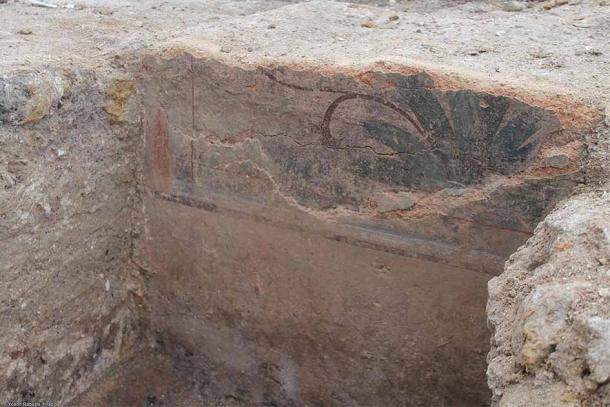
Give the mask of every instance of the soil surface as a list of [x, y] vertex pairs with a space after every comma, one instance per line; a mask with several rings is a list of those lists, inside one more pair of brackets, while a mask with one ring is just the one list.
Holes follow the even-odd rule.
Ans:
[[297, 62], [302, 59], [314, 58], [319, 64], [359, 65], [377, 61], [380, 51], [392, 50], [391, 55], [397, 59], [436, 65], [499, 84], [531, 89], [560, 86], [571, 96], [592, 103], [608, 100], [602, 84], [608, 80], [610, 46], [606, 34], [610, 24], [610, 5], [601, 0], [584, 0], [546, 9], [537, 3], [530, 3], [520, 11], [512, 12], [501, 1], [475, 2], [432, 1], [379, 2], [383, 7], [360, 4], [314, 1], [300, 5], [298, 1], [267, 0], [229, 1], [130, 1], [110, 0], [73, 2], [74, 8], [47, 9], [30, 6], [28, 1], [10, 1], [2, 6], [0, 41], [0, 65], [3, 69], [51, 64], [64, 67], [103, 66], [115, 63], [128, 51], [156, 45], [191, 27], [186, 33], [193, 39], [201, 36], [214, 38], [215, 45], [245, 60], [265, 56]]

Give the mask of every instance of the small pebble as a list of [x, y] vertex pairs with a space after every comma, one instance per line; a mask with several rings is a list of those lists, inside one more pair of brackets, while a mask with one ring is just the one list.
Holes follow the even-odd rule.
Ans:
[[568, 0], [550, 0], [552, 1], [547, 1], [543, 6], [544, 9], [547, 10], [564, 5], [568, 3]]
[[595, 56], [599, 56], [603, 54], [601, 51], [590, 46], [586, 46], [585, 49], [585, 53], [589, 55]]
[[602, 297], [610, 297], [610, 289], [608, 288], [602, 288], [598, 290], [599, 295]]
[[579, 21], [572, 24], [574, 27], [581, 28], [589, 28], [592, 26], [588, 23], [583, 21]]
[[42, 206], [45, 216], [48, 217], [51, 215], [52, 211], [52, 209], [49, 203], [48, 202], [44, 202]]

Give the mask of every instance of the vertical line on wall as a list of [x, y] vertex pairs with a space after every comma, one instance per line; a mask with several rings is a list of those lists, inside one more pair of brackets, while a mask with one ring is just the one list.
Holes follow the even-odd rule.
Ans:
[[191, 107], [192, 131], [190, 144], [191, 152], [190, 162], [191, 170], [191, 181], [195, 182], [196, 177], [195, 168], [195, 158], [196, 154], [194, 141], [196, 136], [195, 123], [195, 86], [194, 65], [194, 61], [193, 55], [190, 55], [190, 61], [191, 83]]

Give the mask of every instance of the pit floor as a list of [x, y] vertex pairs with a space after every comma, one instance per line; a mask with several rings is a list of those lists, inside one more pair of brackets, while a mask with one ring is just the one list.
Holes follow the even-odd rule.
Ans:
[[93, 406], [122, 407], [175, 407], [216, 406], [221, 407], [246, 406], [250, 405], [247, 401], [239, 399], [237, 395], [233, 398], [226, 396], [222, 398], [210, 396], [206, 383], [205, 373], [196, 368], [188, 357], [182, 358], [176, 358], [161, 350], [146, 345], [134, 356], [126, 360], [111, 371], [105, 374], [103, 378], [69, 404], [70, 407]]

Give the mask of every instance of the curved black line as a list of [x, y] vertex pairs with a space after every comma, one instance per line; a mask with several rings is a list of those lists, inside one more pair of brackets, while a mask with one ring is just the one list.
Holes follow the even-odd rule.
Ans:
[[412, 124], [419, 134], [419, 138], [430, 151], [433, 150], [426, 136], [426, 133], [417, 120], [411, 116], [411, 113], [388, 101], [378, 96], [355, 93], [351, 93], [341, 96], [336, 99], [330, 104], [325, 113], [321, 126], [322, 135], [321, 144], [327, 147], [334, 148], [338, 148], [338, 143], [337, 139], [333, 138], [330, 128], [330, 123], [334, 113], [340, 104], [348, 100], [355, 99], [360, 99], [373, 101], [381, 104], [397, 112]]
[[397, 112], [412, 124], [419, 134], [418, 137], [429, 150], [433, 152], [433, 147], [428, 141], [426, 132], [416, 119], [412, 117], [412, 112], [407, 111], [392, 103], [378, 96], [351, 92], [324, 87], [324, 88], [317, 89], [286, 82], [279, 79], [275, 76], [274, 72], [261, 68], [261, 72], [269, 79], [279, 84], [295, 90], [304, 91], [312, 91], [336, 93], [343, 95], [334, 100], [325, 112], [321, 127], [322, 135], [321, 140], [321, 144], [330, 148], [339, 148], [337, 140], [333, 138], [330, 129], [330, 122], [335, 111], [339, 105], [345, 101], [352, 99], [361, 99], [373, 101], [381, 104]]

